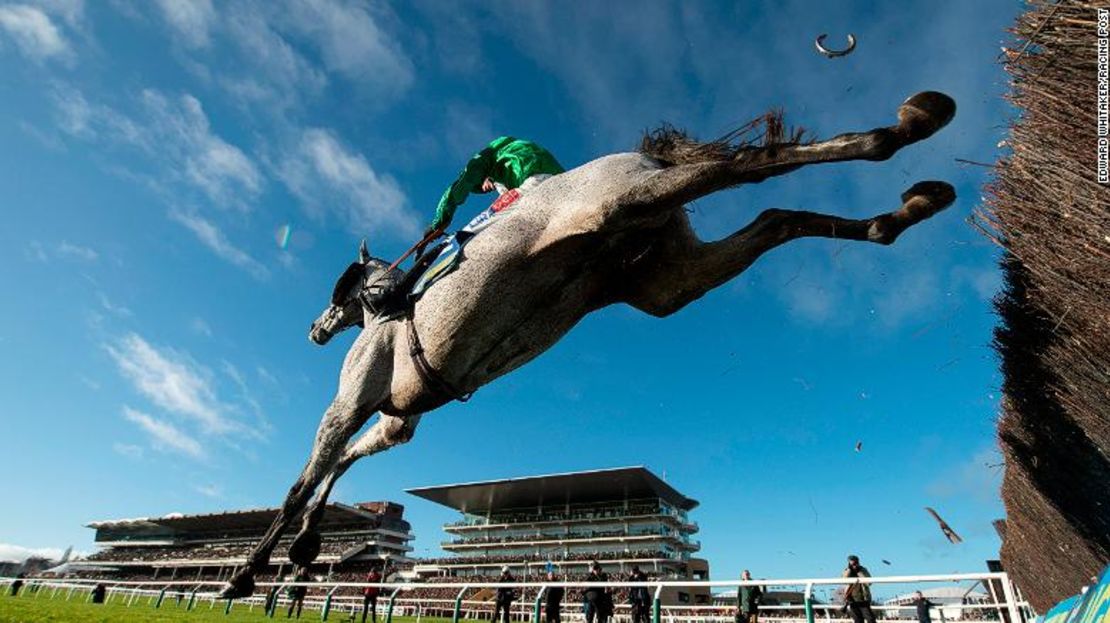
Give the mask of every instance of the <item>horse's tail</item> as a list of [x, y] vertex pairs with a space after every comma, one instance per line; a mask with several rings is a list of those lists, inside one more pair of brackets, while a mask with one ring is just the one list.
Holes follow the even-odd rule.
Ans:
[[666, 123], [645, 133], [637, 150], [669, 165], [686, 164], [731, 160], [746, 150], [762, 146], [781, 144], [796, 144], [803, 141], [806, 133], [800, 128], [785, 129], [783, 112], [777, 108], [712, 141], [700, 142], [690, 136], [683, 130]]

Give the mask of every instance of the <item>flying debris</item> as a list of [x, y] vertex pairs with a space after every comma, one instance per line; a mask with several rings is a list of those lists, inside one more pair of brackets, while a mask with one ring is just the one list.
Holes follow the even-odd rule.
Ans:
[[937, 522], [941, 530], [950, 543], [954, 544], [958, 544], [962, 542], [962, 538], [944, 521], [934, 509], [930, 507], [925, 507], [925, 509]]
[[845, 56], [853, 51], [856, 45], [856, 39], [853, 34], [848, 34], [847, 38], [849, 46], [842, 50], [830, 50], [823, 45], [824, 40], [827, 38], [828, 34], [821, 34], [816, 39], [815, 44], [817, 51], [829, 58]]
[[856, 445], [855, 446], [855, 450], [857, 453], [862, 451], [862, 441], [857, 441]]

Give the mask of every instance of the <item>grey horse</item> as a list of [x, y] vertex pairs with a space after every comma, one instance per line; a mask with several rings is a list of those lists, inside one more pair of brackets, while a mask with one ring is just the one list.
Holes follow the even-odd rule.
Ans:
[[[818, 237], [892, 244], [904, 230], [948, 207], [956, 197], [951, 184], [935, 181], [918, 182], [903, 193], [900, 208], [865, 219], [851, 219], [805, 211], [767, 209], [738, 231], [716, 242], [701, 242], [691, 227], [684, 206], [691, 201], [729, 187], [757, 183], [811, 164], [856, 160], [881, 161], [944, 127], [955, 114], [955, 101], [940, 92], [922, 92], [899, 105], [896, 125], [840, 135], [825, 141], [802, 142], [798, 133], [785, 136], [780, 117], [767, 115], [759, 141], [743, 133], [700, 144], [668, 126], [646, 136], [639, 152], [608, 155], [546, 180], [530, 190], [464, 247], [464, 260], [424, 294], [406, 317], [379, 323], [360, 303], [367, 288], [379, 286], [387, 263], [370, 257], [364, 246], [337, 284], [330, 304], [313, 325], [309, 337], [320, 345], [351, 325], [363, 327], [343, 362], [337, 393], [318, 427], [313, 450], [268, 530], [221, 594], [227, 598], [252, 594], [255, 574], [265, 568], [280, 538], [293, 521], [302, 525], [288, 552], [291, 560], [298, 565], [310, 564], [321, 550], [317, 526], [333, 484], [356, 460], [410, 441], [423, 414], [471, 392], [528, 362], [552, 346], [589, 312], [621, 302], [657, 317], [668, 316], [743, 272], [766, 252], [797, 238]], [[380, 417], [356, 440], [355, 436], [375, 413]]]

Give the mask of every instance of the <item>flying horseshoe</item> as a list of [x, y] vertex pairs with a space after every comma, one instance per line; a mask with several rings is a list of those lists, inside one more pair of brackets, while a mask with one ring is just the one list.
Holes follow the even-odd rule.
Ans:
[[830, 50], [823, 45], [824, 40], [827, 38], [828, 34], [822, 34], [815, 40], [815, 46], [819, 52], [829, 58], [833, 58], [847, 55], [853, 51], [856, 45], [856, 40], [853, 34], [848, 34], [847, 38], [848, 42], [848, 47], [842, 50]]

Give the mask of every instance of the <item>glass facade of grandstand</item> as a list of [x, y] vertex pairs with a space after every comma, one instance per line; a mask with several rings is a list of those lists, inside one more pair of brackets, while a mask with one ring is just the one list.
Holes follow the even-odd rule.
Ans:
[[608, 573], [626, 573], [634, 563], [654, 577], [691, 578], [691, 568], [703, 580], [709, 575], [705, 561], [693, 558], [701, 544], [692, 537], [699, 529], [687, 514], [698, 503], [680, 494], [642, 467], [416, 489], [409, 492], [462, 510], [461, 520], [443, 526], [449, 537], [439, 545], [451, 556], [417, 561], [416, 571], [422, 575], [448, 575], [466, 577], [495, 575], [503, 565], [517, 573], [534, 574], [555, 566], [562, 573], [585, 573], [590, 562], [596, 559]]
[[[132, 580], [225, 580], [245, 561], [248, 553], [270, 524], [278, 509], [258, 509], [198, 515], [181, 515], [93, 522], [87, 525], [96, 530], [95, 542], [100, 551], [72, 564], [75, 575]], [[361, 580], [370, 568], [401, 567], [411, 564], [411, 527], [403, 517], [403, 506], [390, 502], [367, 502], [351, 505], [336, 503], [328, 504], [319, 525], [322, 540], [320, 554], [309, 570], [312, 577], [339, 580]], [[288, 533], [276, 548], [270, 569], [259, 577], [264, 580], [285, 577], [293, 570], [286, 554], [293, 535]]]

